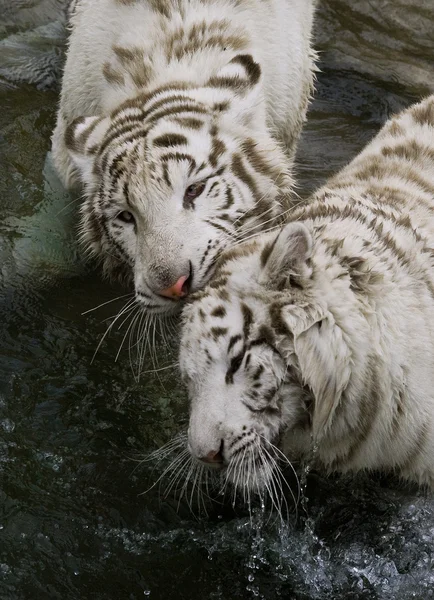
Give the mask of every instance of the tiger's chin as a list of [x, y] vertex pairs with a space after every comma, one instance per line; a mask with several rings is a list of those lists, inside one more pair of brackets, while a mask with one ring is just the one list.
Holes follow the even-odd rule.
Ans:
[[237, 465], [229, 464], [224, 473], [225, 480], [233, 487], [238, 494], [243, 495], [257, 495], [262, 498], [266, 492], [271, 489], [275, 480], [277, 474], [275, 466], [271, 462], [263, 461], [259, 465], [256, 458]]
[[237, 494], [241, 496], [246, 500], [258, 495], [261, 500], [267, 497], [273, 498], [280, 485], [281, 476], [280, 453], [277, 447], [270, 441], [264, 437], [257, 434], [252, 443], [244, 446], [235, 447], [235, 452], [221, 464], [221, 476], [224, 481], [224, 485], [230, 485]]
[[163, 318], [175, 316], [179, 314], [185, 304], [185, 300], [183, 299], [175, 301], [161, 299], [161, 303], [159, 300], [153, 301], [144, 300], [141, 296], [136, 293], [135, 300], [136, 298], [136, 303], [141, 309], [149, 314]]

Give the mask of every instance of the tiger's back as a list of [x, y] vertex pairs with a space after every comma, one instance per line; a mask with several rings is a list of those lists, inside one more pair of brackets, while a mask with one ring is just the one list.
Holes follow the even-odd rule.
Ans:
[[[392, 118], [374, 139], [353, 161], [316, 193], [312, 204], [293, 215], [315, 233], [323, 252], [317, 252], [319, 259], [317, 267], [325, 274], [330, 273], [328, 281], [334, 288], [330, 293], [338, 322], [342, 311], [350, 310], [359, 322], [352, 320], [348, 359], [355, 362], [352, 373], [339, 404], [331, 408], [334, 426], [329, 429], [329, 447], [324, 439], [321, 458], [328, 468], [344, 471], [371, 468], [393, 469], [406, 478], [434, 486], [434, 472], [431, 462], [434, 451], [434, 327], [431, 316], [434, 309], [434, 97], [432, 96]], [[332, 436], [341, 429], [345, 434]]]
[[433, 209], [434, 179], [434, 104], [431, 96], [425, 100], [411, 107], [388, 121], [381, 131], [351, 163], [329, 181], [315, 196], [320, 198], [329, 189], [338, 192], [345, 189], [350, 193], [355, 192], [359, 197], [372, 196], [373, 202], [369, 205], [373, 213], [379, 215], [381, 210], [392, 219], [408, 216], [416, 227], [427, 227], [432, 235], [432, 230], [429, 224]]

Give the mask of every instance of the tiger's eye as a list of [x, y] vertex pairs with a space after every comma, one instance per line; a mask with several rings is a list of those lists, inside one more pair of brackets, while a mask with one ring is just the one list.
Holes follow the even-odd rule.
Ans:
[[116, 217], [116, 218], [125, 223], [131, 224], [135, 222], [135, 221], [134, 217], [132, 213], [128, 211], [121, 211]]
[[206, 182], [198, 182], [187, 187], [185, 193], [185, 198], [190, 200], [194, 199], [200, 195], [204, 190], [206, 185]]

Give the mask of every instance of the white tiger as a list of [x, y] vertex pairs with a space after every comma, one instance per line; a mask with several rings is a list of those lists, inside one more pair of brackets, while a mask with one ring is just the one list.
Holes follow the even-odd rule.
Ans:
[[290, 461], [313, 455], [316, 466], [328, 472], [373, 469], [396, 472], [401, 478], [434, 487], [434, 95], [390, 120], [373, 141], [346, 167], [307, 202], [291, 213], [291, 223], [271, 233], [264, 233], [222, 254], [211, 283], [192, 296], [184, 311], [179, 367], [188, 384], [191, 405], [188, 444], [193, 459], [223, 469], [223, 475], [240, 489], [272, 488], [273, 472], [277, 472], [278, 447]]
[[180, 306], [176, 301], [204, 285], [211, 273], [219, 252], [262, 224], [270, 222], [286, 209], [277, 196], [292, 189], [291, 164], [313, 84], [314, 54], [310, 45], [314, 0], [79, 0], [74, 10], [58, 116], [52, 142], [54, 163], [65, 185], [70, 187], [81, 181], [85, 187], [81, 226], [82, 237], [90, 252], [101, 259], [105, 272], [134, 282], [137, 301], [149, 311], [166, 313]]

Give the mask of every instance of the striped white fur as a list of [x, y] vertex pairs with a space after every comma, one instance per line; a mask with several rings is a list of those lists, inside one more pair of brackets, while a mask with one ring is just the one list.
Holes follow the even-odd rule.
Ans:
[[200, 289], [208, 280], [219, 252], [244, 236], [254, 227], [273, 222], [288, 206], [277, 199], [292, 190], [292, 160], [312, 89], [314, 54], [310, 46], [314, 0], [79, 0], [74, 10], [56, 129], [53, 135], [53, 160], [66, 186], [72, 186], [81, 181], [85, 189], [81, 225], [82, 239], [91, 253], [101, 259], [105, 273], [135, 282], [136, 298], [148, 311], [164, 314], [180, 307], [178, 302], [158, 294], [185, 276], [190, 290]]
[[351, 163], [291, 215], [291, 222], [274, 232], [260, 235], [223, 254], [212, 282], [185, 307], [180, 356], [181, 371], [187, 380], [191, 399], [189, 447], [194, 458], [207, 459], [227, 469], [228, 476], [238, 488], [271, 486], [273, 464], [260, 458], [260, 451], [276, 443], [290, 461], [310, 456], [314, 445], [316, 466], [328, 471], [384, 470], [394, 472], [404, 479], [434, 488], [434, 95], [390, 120], [370, 144]]

